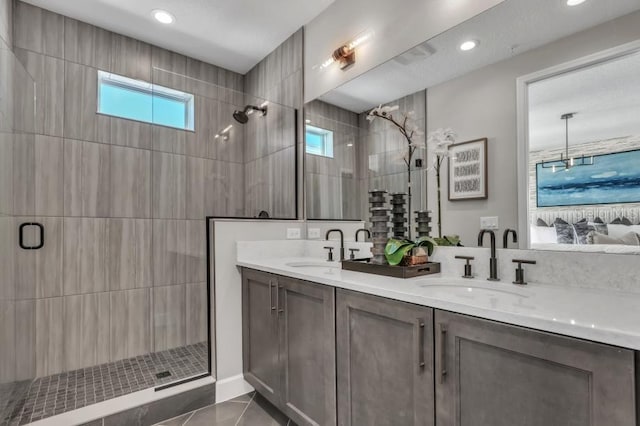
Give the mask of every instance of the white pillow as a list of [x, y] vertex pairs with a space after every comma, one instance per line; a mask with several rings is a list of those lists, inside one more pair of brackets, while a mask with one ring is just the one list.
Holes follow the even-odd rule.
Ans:
[[592, 235], [593, 240], [593, 244], [619, 245], [623, 245], [640, 246], [640, 237], [634, 232], [630, 232], [625, 235], [621, 238], [613, 237], [610, 235], [599, 234], [594, 232]]
[[608, 235], [614, 238], [621, 238], [630, 232], [640, 233], [640, 225], [632, 225], [612, 224], [608, 224], [607, 227], [608, 231]]
[[557, 244], [557, 236], [556, 232], [555, 227], [539, 226], [531, 225], [530, 230], [531, 244]]

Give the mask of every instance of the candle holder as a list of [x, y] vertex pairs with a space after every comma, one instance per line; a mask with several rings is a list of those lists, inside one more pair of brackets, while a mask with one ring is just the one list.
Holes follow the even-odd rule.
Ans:
[[388, 240], [389, 228], [388, 226], [390, 209], [385, 206], [387, 200], [386, 197], [387, 191], [381, 190], [373, 190], [369, 192], [371, 232], [372, 243], [373, 245], [371, 249], [372, 256], [371, 263], [381, 265], [387, 263], [384, 250]]
[[416, 221], [417, 225], [416, 227], [417, 237], [422, 237], [429, 236], [432, 229], [430, 226], [432, 220], [431, 215], [432, 212], [429, 210], [424, 210], [415, 212], [416, 216]]
[[408, 230], [406, 213], [407, 215], [406, 204], [406, 193], [391, 193], [392, 217], [391, 219], [392, 225], [392, 230], [393, 238], [402, 240], [405, 239], [405, 235]]

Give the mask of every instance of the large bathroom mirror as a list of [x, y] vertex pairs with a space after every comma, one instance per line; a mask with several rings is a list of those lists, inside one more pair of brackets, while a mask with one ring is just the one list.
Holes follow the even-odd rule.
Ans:
[[529, 213], [521, 220], [522, 234], [529, 232], [528, 239], [531, 248], [548, 250], [597, 251], [640, 254], [640, 115], [640, 41], [626, 44], [520, 78], [518, 82], [521, 137], [522, 142], [520, 171], [526, 167], [529, 171], [520, 175], [521, 187], [519, 193], [523, 210]]
[[[477, 246], [480, 227], [494, 227], [501, 243], [503, 231], [510, 229], [518, 230], [518, 242], [509, 237], [508, 247], [633, 253], [640, 252], [640, 241], [631, 237], [639, 232], [640, 157], [634, 157], [640, 135], [640, 63], [633, 47], [640, 39], [640, 4], [637, 0], [585, 1], [549, 0], [506, 0], [487, 11], [431, 39], [306, 104], [305, 108], [306, 132], [305, 178], [307, 218], [317, 219], [357, 219], [368, 221], [368, 190], [381, 188], [390, 192], [407, 192], [407, 169], [403, 158], [406, 147], [401, 133], [381, 120], [367, 121], [367, 114], [380, 104], [399, 107], [393, 114], [410, 114], [421, 133], [411, 164], [412, 210], [425, 209], [432, 210], [432, 236], [458, 235], [464, 246]], [[451, 129], [455, 136], [440, 169], [440, 180], [434, 166], [442, 152], [430, 144], [428, 136], [440, 129]], [[603, 179], [587, 198], [568, 196], [567, 181], [592, 186], [594, 179]], [[478, 163], [469, 168], [459, 162], [460, 143], [471, 142], [463, 151], [473, 150]], [[583, 181], [570, 180], [574, 171], [584, 175]], [[571, 170], [560, 173], [558, 165], [567, 163]], [[593, 157], [594, 166], [577, 166], [579, 162], [589, 163]], [[607, 164], [616, 164], [615, 170], [605, 170]], [[572, 204], [557, 201], [572, 198]], [[572, 112], [571, 118], [560, 118]], [[450, 161], [457, 164], [449, 170]]]

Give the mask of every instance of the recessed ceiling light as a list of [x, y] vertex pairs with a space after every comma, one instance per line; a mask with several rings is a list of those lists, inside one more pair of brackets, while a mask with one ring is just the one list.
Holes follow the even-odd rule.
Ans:
[[463, 51], [469, 51], [475, 48], [479, 43], [478, 41], [474, 40], [469, 40], [462, 43], [459, 48]]
[[576, 6], [585, 2], [587, 0], [567, 0], [567, 5], [570, 6]]
[[157, 9], [152, 11], [152, 16], [159, 22], [163, 24], [170, 24], [174, 22], [175, 21], [175, 17], [170, 13], [164, 10]]

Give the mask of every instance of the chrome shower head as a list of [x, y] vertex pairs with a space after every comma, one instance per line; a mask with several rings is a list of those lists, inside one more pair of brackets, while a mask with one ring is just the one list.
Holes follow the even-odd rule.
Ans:
[[267, 107], [260, 107], [252, 105], [246, 105], [243, 111], [238, 110], [234, 111], [233, 116], [234, 119], [241, 124], [246, 124], [249, 120], [249, 115], [255, 111], [259, 111], [263, 117], [267, 114]]

